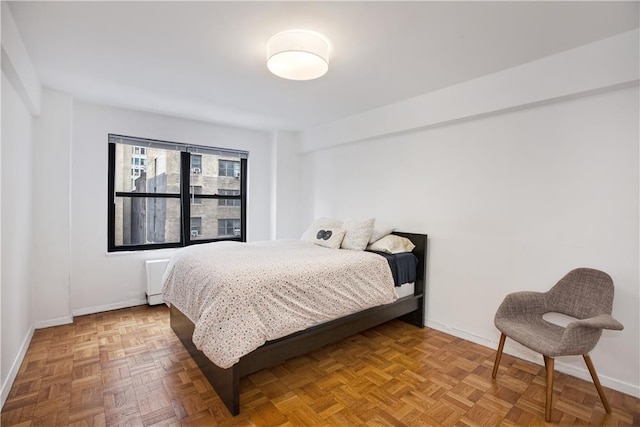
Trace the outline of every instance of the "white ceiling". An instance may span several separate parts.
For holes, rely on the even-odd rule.
[[[639,2],[330,2],[56,2],[15,2],[9,6],[43,85],[91,101],[257,128],[303,129],[399,101],[547,56],[638,27]],[[283,80],[268,73],[265,62],[265,42],[276,32],[296,28],[313,30],[324,34],[332,44],[329,73],[317,80],[304,82]]]

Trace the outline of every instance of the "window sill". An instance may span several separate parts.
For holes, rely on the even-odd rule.
[[[138,254],[146,254],[144,255],[152,254],[161,256],[165,258],[169,257],[174,254],[178,250],[183,248],[181,246],[176,248],[149,249],[136,250],[126,251],[120,251],[106,252],[104,256],[111,257],[128,256]]]

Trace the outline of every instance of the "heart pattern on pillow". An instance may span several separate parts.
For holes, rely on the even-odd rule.
[[[331,230],[319,230],[316,236],[317,239],[328,240],[331,238],[332,234],[333,234]]]

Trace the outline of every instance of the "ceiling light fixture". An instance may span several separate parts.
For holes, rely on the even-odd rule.
[[[274,74],[285,79],[296,80],[309,80],[321,77],[328,71],[330,43],[320,34],[305,30],[289,30],[278,33],[271,37],[267,43],[267,67]]]

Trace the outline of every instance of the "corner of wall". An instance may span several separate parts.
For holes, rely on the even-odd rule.
[[[1,40],[1,63],[2,69],[15,88],[27,108],[32,115],[36,116],[40,114],[41,84],[38,76],[32,64],[28,53],[25,47],[16,24],[6,1],[1,2],[2,35]]]
[[[298,132],[278,131],[274,133],[272,149],[272,238],[276,239],[291,238],[297,238],[298,234],[299,210],[299,161],[298,157],[299,137]]]
[[[0,392],[0,408],[3,408],[12,386],[16,378],[27,351],[35,330],[34,326],[32,325],[28,332],[10,369],[7,376],[3,381]]]

